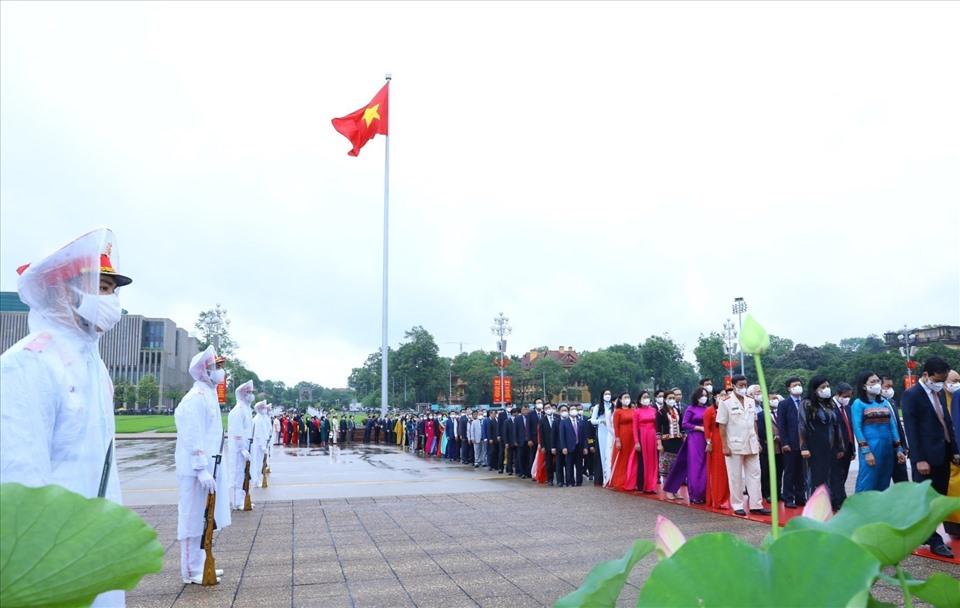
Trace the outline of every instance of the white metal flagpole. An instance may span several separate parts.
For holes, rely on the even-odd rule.
[[[381,416],[386,416],[389,404],[388,385],[388,275],[389,209],[389,124],[390,120],[389,93],[388,89],[388,110],[387,114],[388,126],[388,132],[385,136],[384,202],[383,237],[382,316],[381,375]],[[386,79],[389,84],[392,78],[388,72]]]

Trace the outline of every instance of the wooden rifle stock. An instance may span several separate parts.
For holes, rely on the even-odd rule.
[[[261,471],[262,479],[261,488],[268,488],[268,479],[270,471],[270,467],[268,466],[267,455],[265,452],[263,459],[262,467]]]
[[[250,482],[251,478],[250,469],[250,461],[248,458],[245,464],[245,472],[244,476],[243,489],[245,493],[243,511],[252,511],[252,505],[250,491]],[[248,449],[248,453],[252,446],[253,439],[251,437]]]
[[[216,571],[215,560],[212,552],[213,536],[213,532],[216,527],[215,517],[216,497],[216,491],[208,493],[206,506],[204,514],[204,530],[201,539],[201,546],[205,551],[205,559],[201,585],[206,586],[213,586],[218,584],[218,579],[216,575]],[[222,458],[223,444],[223,437],[221,437],[220,453],[214,456],[214,464],[213,477],[216,483],[218,468]]]

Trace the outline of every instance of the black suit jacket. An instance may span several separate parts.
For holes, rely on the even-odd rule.
[[[903,393],[901,400],[904,417],[904,424],[910,451],[911,461],[915,467],[917,462],[926,462],[933,466],[941,465],[959,452],[951,418],[946,406],[944,391],[940,391],[938,395],[944,416],[944,420],[950,439],[949,446],[946,441],[943,428],[934,409],[934,407],[923,386],[918,383]]]
[[[799,432],[800,419],[799,410],[791,395],[778,404],[778,416],[779,434],[781,438],[781,445],[790,447],[792,451],[799,452],[800,447]],[[802,403],[802,398],[797,400]]]
[[[459,417],[457,421],[457,433],[459,438],[463,440],[467,440],[468,419],[465,414]]]
[[[537,431],[539,427],[540,417],[534,409],[527,413],[527,426],[528,440],[533,441],[536,447],[538,440],[538,435]]]
[[[541,442],[540,446],[546,450],[556,449],[558,444],[560,420],[560,416],[554,416],[552,428],[549,422],[549,416],[543,415],[540,421]]]

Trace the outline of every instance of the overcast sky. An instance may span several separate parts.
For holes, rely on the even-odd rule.
[[[742,296],[767,330],[811,345],[923,323],[960,323],[960,6],[956,3],[512,3],[342,4],[2,2],[0,11],[0,289],[16,289],[16,267],[101,224],[116,230],[121,268],[136,280],[120,294],[125,309],[192,327],[199,311],[221,303],[228,309],[241,358],[262,377],[344,387],[350,369],[379,347],[384,140],[378,136],[355,159],[329,121],[364,106],[391,71],[391,346],[414,324],[432,331],[444,355],[493,346],[492,319],[501,310],[512,320],[511,354],[541,345],[591,349],[667,332],[690,349],[700,334],[720,329],[735,296]]]

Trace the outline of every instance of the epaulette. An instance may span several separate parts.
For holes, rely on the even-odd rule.
[[[48,333],[42,332],[26,345],[24,347],[25,350],[40,353],[49,345],[52,340],[52,336]]]

